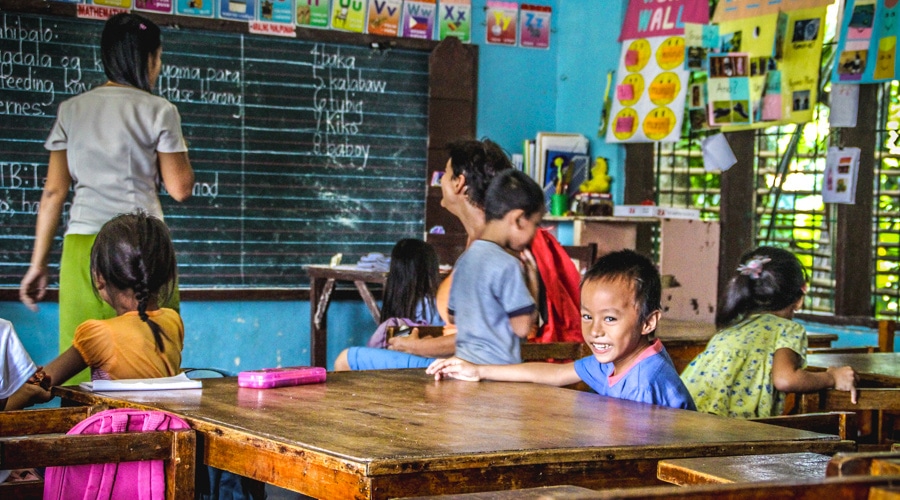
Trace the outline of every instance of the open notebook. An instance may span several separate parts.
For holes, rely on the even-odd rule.
[[[83,382],[79,384],[81,388],[92,392],[107,391],[159,390],[186,389],[197,389],[202,388],[201,380],[191,380],[183,373],[175,376],[158,378],[134,379],[104,380],[95,380],[91,382]]]

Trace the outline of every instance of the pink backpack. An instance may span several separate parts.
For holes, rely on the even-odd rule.
[[[165,473],[162,459],[144,461],[57,467],[47,467],[45,477],[44,500],[77,500],[113,499],[160,500],[165,497]],[[166,412],[129,409],[112,409],[99,412],[78,423],[66,434],[101,434],[131,432],[147,432],[188,429],[189,425],[184,420]]]

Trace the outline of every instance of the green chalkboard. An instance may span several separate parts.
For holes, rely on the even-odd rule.
[[[389,252],[396,239],[424,234],[428,141],[429,51],[378,48],[224,32],[163,28],[163,69],[155,90],[178,106],[197,179],[193,197],[180,205],[163,193],[163,208],[178,251],[180,282],[183,287],[273,287],[307,285],[304,264],[325,263],[337,252],[351,263],[369,251]],[[43,146],[60,102],[105,81],[99,56],[100,21],[26,13],[0,12],[0,259],[0,286],[17,286],[30,261],[36,213],[49,157]],[[58,264],[59,237],[51,263]]]

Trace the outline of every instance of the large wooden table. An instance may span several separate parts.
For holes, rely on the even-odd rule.
[[[525,383],[435,381],[421,370],[383,371],[329,373],[325,384],[263,390],[237,388],[235,378],[204,379],[202,390],[90,393],[73,386],[53,389],[69,402],[166,410],[184,417],[198,433],[198,445],[207,464],[319,498],[382,498],[513,489],[564,484],[593,488],[655,484],[657,461],[664,458],[810,451],[824,453],[852,450],[852,443],[833,436],[604,397],[591,393]]]
[[[327,361],[327,313],[331,298],[336,282],[341,281],[353,282],[377,325],[380,317],[380,309],[368,287],[369,283],[384,285],[386,281],[388,273],[379,271],[360,269],[353,265],[341,265],[337,266],[321,265],[305,266],[310,278],[310,340],[311,362],[312,366],[326,367]]]
[[[657,329],[657,337],[661,339],[679,374],[700,353],[704,350],[708,342],[717,331],[714,324],[695,321],[673,320],[662,317]],[[809,347],[830,347],[832,342],[839,337],[835,334],[809,333],[808,338]]]
[[[807,354],[807,364],[809,369],[816,370],[823,370],[831,366],[851,366],[859,375],[861,384],[874,385],[884,387],[900,387],[900,353],[890,352],[882,352],[878,353],[854,353],[832,354]]]

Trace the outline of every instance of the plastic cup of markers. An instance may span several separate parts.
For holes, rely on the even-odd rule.
[[[551,198],[551,204],[550,211],[551,215],[556,216],[561,216],[565,214],[568,208],[568,196],[564,194],[554,194]]]

